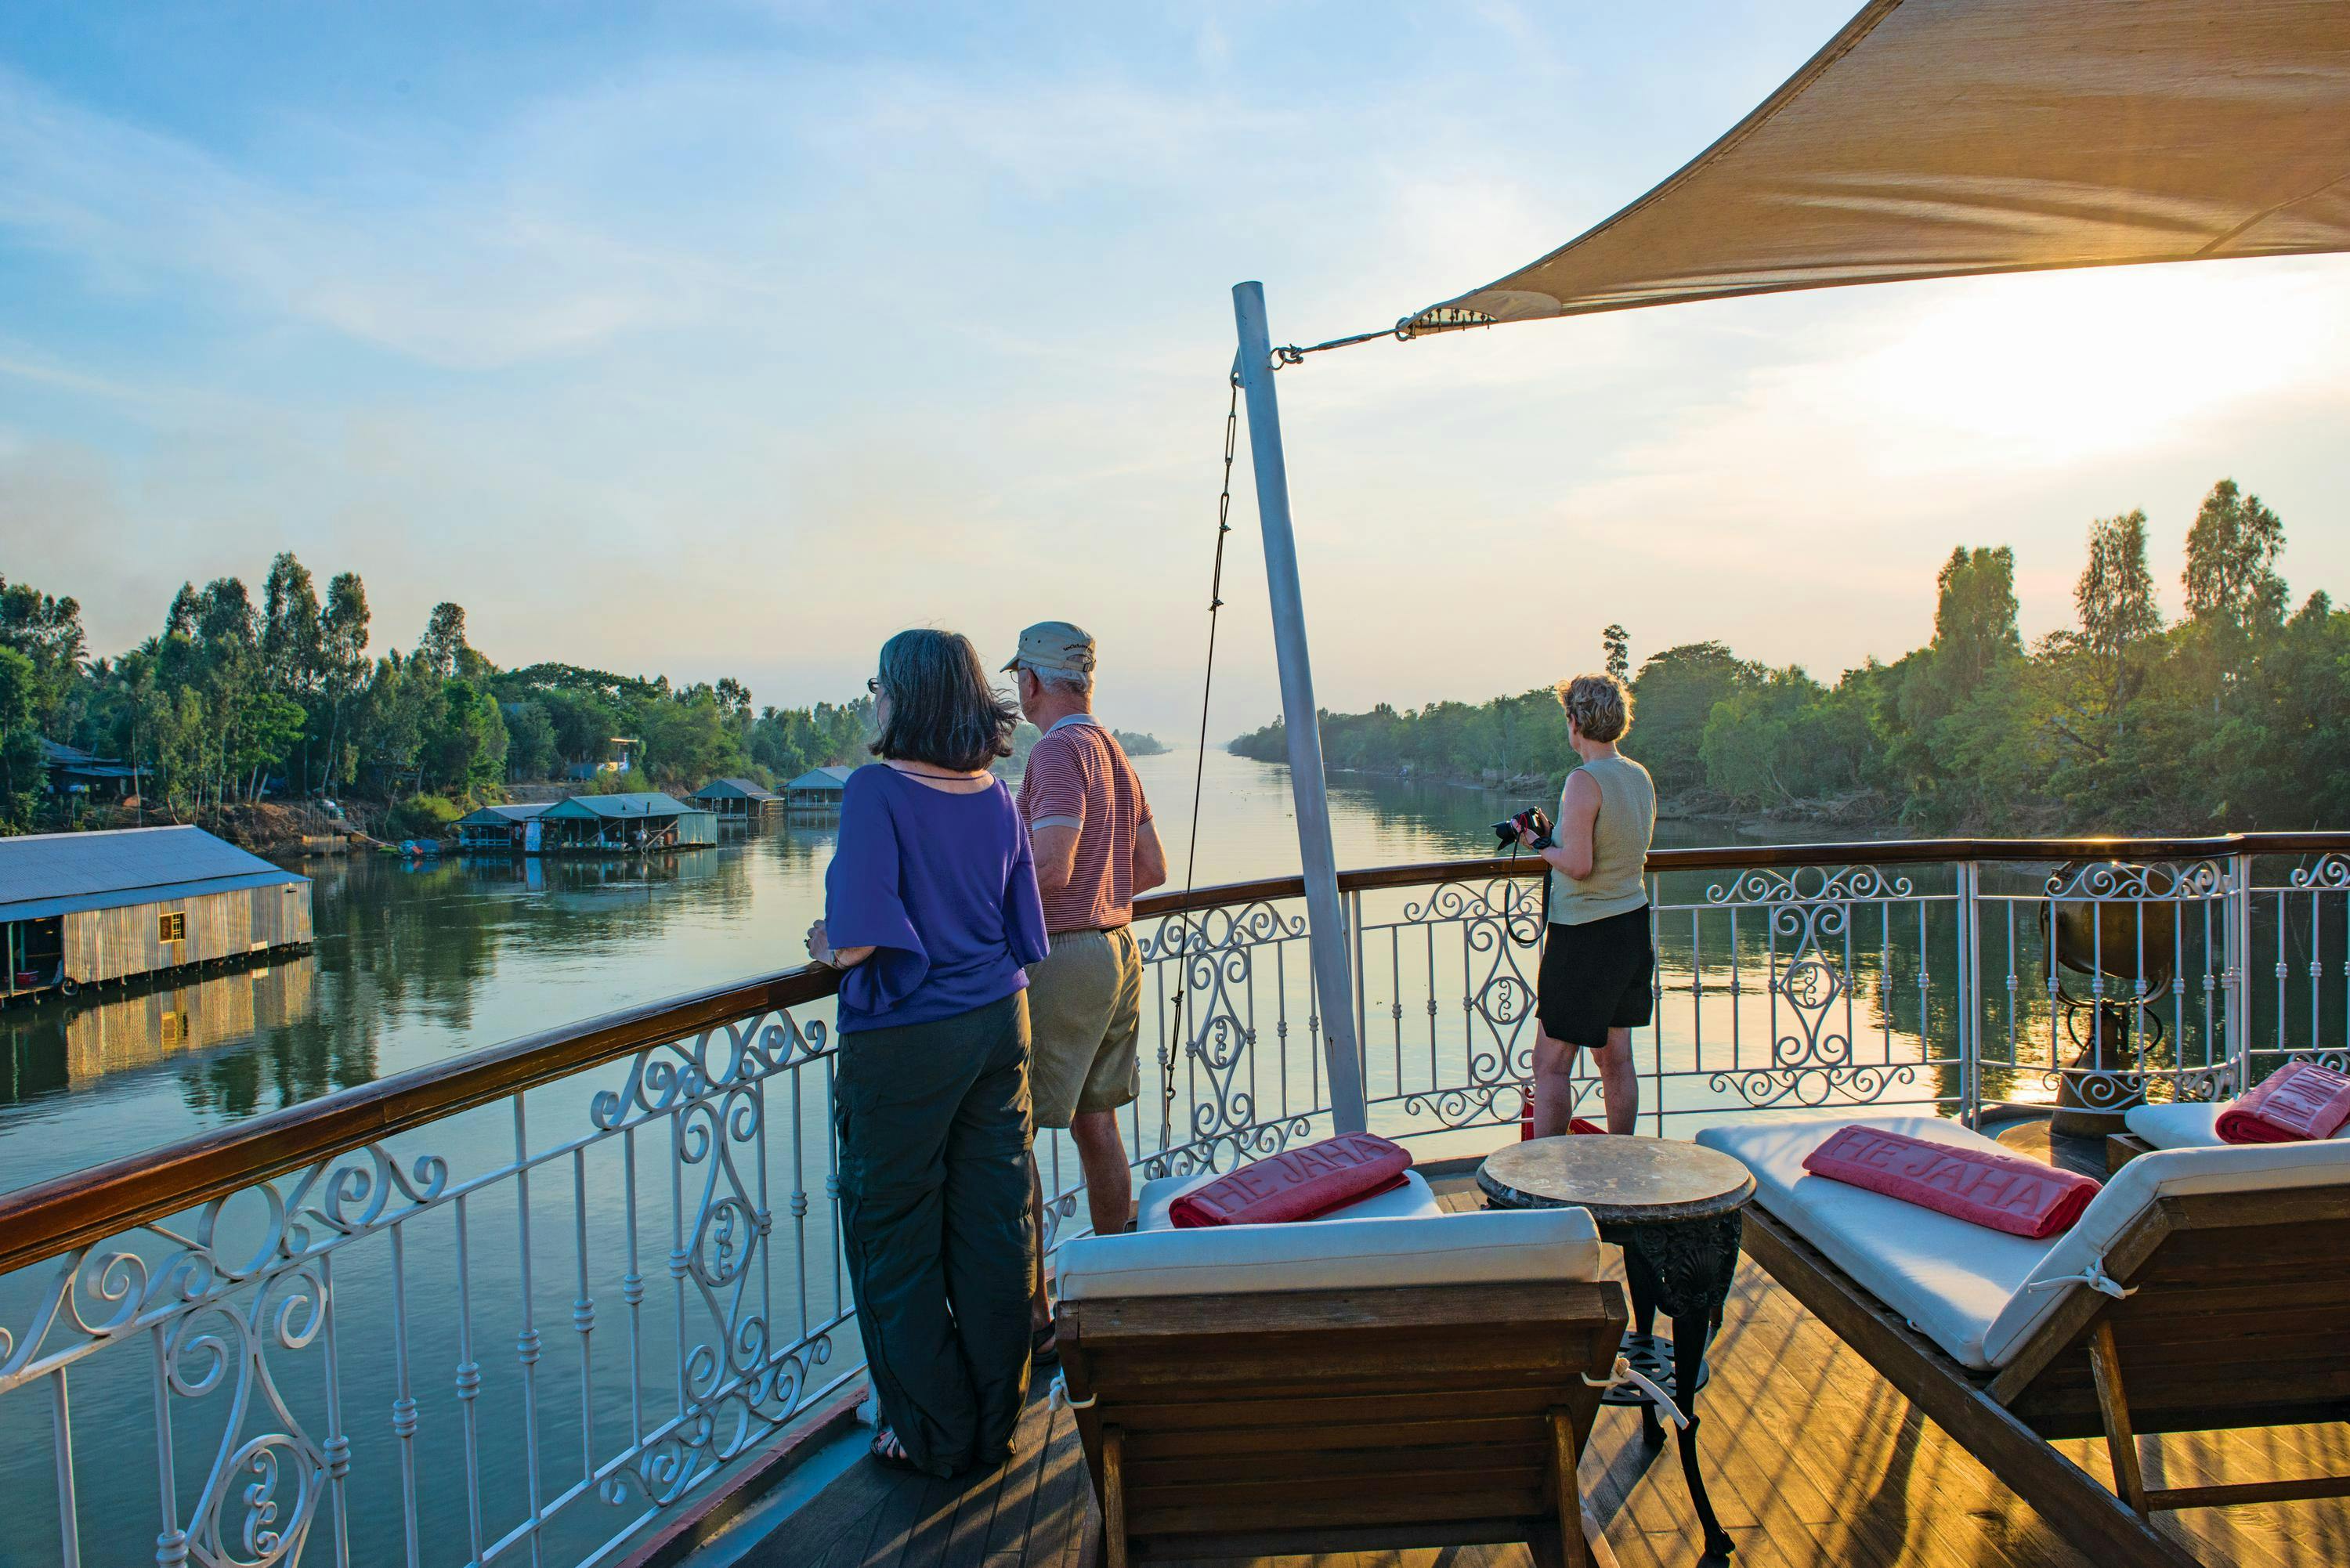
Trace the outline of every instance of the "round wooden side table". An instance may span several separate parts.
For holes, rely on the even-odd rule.
[[[1727,1556],[1734,1548],[1710,1503],[1698,1459],[1696,1394],[1707,1379],[1706,1351],[1719,1328],[1733,1279],[1742,1232],[1742,1208],[1754,1194],[1754,1179],[1739,1160],[1686,1142],[1625,1136],[1568,1135],[1511,1144],[1486,1158],[1477,1175],[1489,1207],[1509,1209],[1579,1207],[1590,1210],[1603,1240],[1622,1247],[1634,1314],[1623,1352],[1634,1366],[1669,1390],[1689,1423],[1679,1432],[1679,1456],[1711,1556]],[[1641,1407],[1645,1441],[1659,1446],[1664,1436],[1652,1401],[1636,1387],[1611,1391],[1606,1402]],[[1651,1332],[1659,1311],[1672,1323],[1670,1340]]]

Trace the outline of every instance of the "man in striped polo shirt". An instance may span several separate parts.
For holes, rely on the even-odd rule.
[[[1165,858],[1143,790],[1120,744],[1091,713],[1096,647],[1089,635],[1065,621],[1028,627],[1006,671],[1015,671],[1022,713],[1044,733],[1029,753],[1017,802],[1027,825],[1051,946],[1049,957],[1028,969],[1035,1126],[1069,1130],[1087,1181],[1090,1217],[1097,1233],[1122,1232],[1132,1219],[1131,1182],[1115,1112],[1138,1097],[1142,965],[1130,927],[1133,897],[1165,881]],[[1039,1264],[1033,1312],[1041,1353],[1051,1313]],[[1035,1186],[1038,1235],[1043,1236],[1041,1177]]]

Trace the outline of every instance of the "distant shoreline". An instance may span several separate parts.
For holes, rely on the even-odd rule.
[[[1816,832],[1834,828],[1861,840],[1898,837],[1904,831],[1899,824],[1868,820],[1843,823],[1823,814],[1790,816],[1720,811],[1673,810],[1668,801],[1659,800],[1659,821],[1694,826],[1718,825],[1742,838],[1779,839],[1793,832]],[[1325,775],[1377,778],[1470,790],[1518,800],[1534,793],[1550,794],[1549,782],[1533,774],[1491,783],[1482,779],[1433,774],[1401,769],[1376,769],[1327,766]],[[1243,759],[1263,762],[1234,751]],[[1286,766],[1278,762],[1267,766]]]

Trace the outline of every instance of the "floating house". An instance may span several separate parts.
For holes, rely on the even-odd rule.
[[[539,803],[488,805],[458,819],[455,826],[461,849],[495,851],[523,851],[532,846],[528,843],[528,826],[555,803]]]
[[[846,784],[854,768],[844,765],[829,765],[813,769],[792,780],[786,787],[785,797],[791,809],[837,810],[841,804]]]
[[[722,818],[754,819],[769,808],[782,805],[784,797],[744,778],[722,778],[705,784],[691,797],[691,803]]]
[[[86,985],[307,946],[312,941],[311,879],[272,864],[192,826],[0,837],[0,997],[54,989],[69,994]]]
[[[536,817],[541,852],[629,853],[711,846],[717,842],[715,815],[658,792],[571,796],[547,807]]]

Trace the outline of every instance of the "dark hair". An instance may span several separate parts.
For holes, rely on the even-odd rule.
[[[991,687],[983,662],[972,642],[960,633],[911,628],[891,637],[880,650],[878,673],[881,691],[889,698],[890,715],[869,749],[882,758],[922,762],[960,771],[976,771],[1013,753],[1011,739],[1019,715],[1009,701]]]

